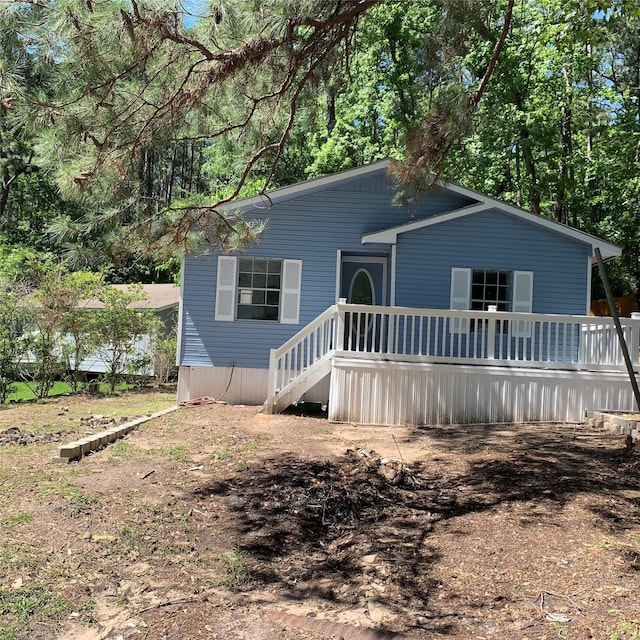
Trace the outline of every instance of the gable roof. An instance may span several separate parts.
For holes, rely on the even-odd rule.
[[[180,292],[179,287],[173,284],[143,284],[141,286],[148,299],[135,301],[129,305],[133,308],[141,309],[164,310],[178,305]],[[83,301],[80,306],[90,309],[99,309],[104,308],[105,304],[96,298],[85,301]],[[125,293],[128,289],[129,285],[121,284],[117,285],[109,285]]]
[[[622,252],[620,247],[597,237],[569,226],[530,212],[526,210],[453,183],[438,180],[436,185],[477,202],[458,209],[389,228],[385,230],[364,234],[362,238],[362,244],[372,243],[395,244],[400,233],[408,232],[492,209],[496,209],[502,212],[540,226],[548,230],[591,246],[592,257],[597,246],[600,250],[604,260],[619,256]],[[359,180],[386,174],[391,164],[389,158],[366,165],[279,188],[266,193],[244,198],[227,203],[220,208],[224,211],[234,211],[247,212],[259,209],[267,210],[276,204],[330,189]]]
[[[475,198],[478,202],[458,209],[400,225],[394,226],[380,231],[364,234],[362,238],[362,244],[377,243],[396,244],[398,234],[409,232],[494,209],[523,220],[532,223],[576,241],[582,242],[590,246],[593,257],[596,247],[600,249],[603,259],[610,259],[621,255],[621,248],[590,234],[497,200],[455,185],[455,192]],[[441,183],[446,189],[452,186],[447,183]],[[595,264],[595,256],[591,261]]]
[[[221,210],[226,211],[232,210],[244,212],[255,209],[269,209],[275,204],[344,185],[358,180],[386,174],[390,166],[390,160],[381,160],[367,165],[346,170],[275,189],[266,193],[247,197],[232,201],[221,206]]]

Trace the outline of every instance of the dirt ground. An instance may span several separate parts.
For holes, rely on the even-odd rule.
[[[520,425],[380,428],[331,424],[321,417],[258,415],[256,408],[212,405],[181,409],[145,423],[117,443],[69,465],[51,462],[57,441],[66,442],[99,428],[106,418],[96,418],[95,400],[66,398],[59,402],[0,410],[0,618],[0,639],[129,640],[249,639],[253,640],[530,639],[555,638],[621,640],[640,639],[640,454],[627,448],[622,438],[581,425]],[[139,399],[126,399],[136,415],[141,415]]]

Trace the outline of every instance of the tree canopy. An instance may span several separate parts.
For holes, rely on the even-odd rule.
[[[22,0],[1,5],[0,11],[0,162],[0,241],[15,242],[15,228],[37,229],[29,242],[62,251],[78,265],[111,262],[121,277],[149,261],[149,246],[162,250],[164,257],[199,242],[231,250],[255,239],[260,229],[231,214],[222,214],[219,206],[239,196],[386,157],[395,158],[395,176],[414,196],[441,176],[622,244],[625,255],[613,278],[619,293],[640,292],[640,88],[640,9],[633,0],[389,0],[232,0],[184,3],[177,0]]]

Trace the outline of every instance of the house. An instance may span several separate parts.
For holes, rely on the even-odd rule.
[[[162,332],[165,337],[175,336],[178,324],[180,289],[174,284],[155,283],[139,285],[144,298],[140,300],[133,301],[129,306],[140,311],[151,311],[162,324]],[[105,346],[97,349],[91,356],[82,360],[77,370],[86,373],[95,374],[108,372],[109,368],[108,362],[111,357],[111,350]],[[148,356],[151,349],[150,336],[145,334],[138,337],[135,346],[135,352],[126,361],[134,361],[144,356]],[[96,298],[80,301],[79,309],[96,310],[104,309],[105,305],[102,301]],[[129,291],[130,285],[118,284],[110,286],[125,293]],[[139,372],[147,375],[154,375],[154,367],[153,363],[148,368]]]
[[[139,284],[144,298],[131,303],[130,307],[142,310],[150,310],[163,324],[166,336],[175,333],[178,321],[178,314],[180,291],[175,284],[167,283]],[[79,306],[84,309],[104,309],[104,303],[96,298],[81,301]],[[109,285],[125,293],[129,291],[131,285],[120,284]]]
[[[632,396],[612,321],[589,316],[591,272],[597,247],[605,260],[620,256],[621,250],[611,243],[454,184],[440,183],[412,204],[394,205],[395,186],[388,176],[389,161],[382,161],[233,202],[225,210],[241,212],[245,218],[267,221],[259,241],[239,254],[200,253],[186,256],[182,267],[178,357],[180,401],[208,395],[235,403],[264,404],[267,411],[278,411],[302,398],[326,404],[331,420],[387,425],[581,419],[588,408],[632,408]],[[624,328],[637,364],[639,320],[624,320]]]

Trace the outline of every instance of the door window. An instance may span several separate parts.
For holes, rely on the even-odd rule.
[[[365,269],[361,268],[355,273],[350,286],[348,301],[353,304],[360,304],[375,305],[375,297],[373,281],[369,272]]]

